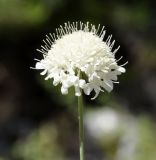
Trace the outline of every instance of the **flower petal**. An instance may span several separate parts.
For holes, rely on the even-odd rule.
[[[120,68],[116,69],[122,73],[125,73],[126,71],[127,70],[123,67],[119,67],[121,66],[118,67]]]
[[[81,96],[81,92],[79,87],[75,87],[75,96]]]
[[[81,79],[80,78],[79,83],[80,88],[84,88],[86,83],[85,80]]]
[[[37,62],[35,68],[38,69],[45,69],[42,63],[41,62]]]
[[[83,87],[84,92],[86,95],[90,95],[90,94],[93,89],[94,88],[90,85],[88,84],[86,84],[84,88]]]
[[[67,93],[68,95],[68,89],[63,86],[62,85],[61,90],[62,94],[66,95]]]
[[[96,93],[94,97],[90,99],[93,100],[96,98],[97,98],[98,94],[99,96],[100,88],[94,88],[95,93]]]

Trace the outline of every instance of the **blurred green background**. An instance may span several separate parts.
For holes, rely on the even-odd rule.
[[[109,1],[103,0],[4,0],[0,0],[0,160],[79,160],[78,147],[78,131],[77,108],[77,100],[72,91],[66,96],[62,96],[59,87],[53,87],[52,81],[44,81],[44,78],[40,76],[38,71],[30,70],[29,66],[35,66],[34,57],[39,59],[43,56],[37,52],[35,48],[40,48],[42,41],[46,34],[55,31],[55,28],[67,21],[88,21],[96,25],[101,24],[106,26],[107,35],[112,34],[116,42],[116,46],[121,44],[121,48],[116,55],[118,59],[122,54],[124,58],[119,62],[121,64],[128,60],[127,72],[119,77],[120,84],[115,86],[112,93],[103,93],[94,101],[89,100],[92,97],[84,97],[85,103],[85,153],[86,159],[93,160],[156,160],[156,73],[156,4],[155,0],[128,1],[128,0]]]

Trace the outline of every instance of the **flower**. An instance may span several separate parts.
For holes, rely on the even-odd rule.
[[[75,95],[80,97],[82,89],[86,95],[90,95],[91,92],[94,91],[96,95],[91,99],[94,99],[98,96],[100,91],[104,91],[103,89],[109,92],[113,90],[113,83],[117,83],[117,76],[125,72],[124,64],[122,65],[118,65],[117,62],[121,59],[117,60],[115,58],[115,54],[120,46],[112,52],[112,50],[115,40],[111,42],[112,35],[108,36],[107,41],[103,41],[105,34],[104,25],[102,28],[99,24],[97,28],[93,25],[88,22],[87,23],[77,22],[70,23],[68,22],[56,29],[56,34],[52,34],[46,35],[46,39],[43,40],[44,46],[42,45],[40,50],[38,49],[39,52],[43,53],[43,59],[37,61],[35,69],[44,70],[40,75],[46,75],[46,79],[53,79],[53,85],[61,84],[61,90],[62,94],[68,94],[68,89],[73,86],[75,87]]]

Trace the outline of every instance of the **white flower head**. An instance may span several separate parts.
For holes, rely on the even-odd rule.
[[[62,94],[68,94],[68,88],[74,86],[75,88],[75,95],[80,97],[81,93],[81,88],[86,95],[90,95],[91,92],[94,91],[96,95],[91,99],[94,99],[98,96],[99,92],[105,90],[109,92],[113,90],[113,83],[117,83],[117,76],[125,72],[125,68],[122,67],[125,65],[118,65],[117,62],[120,61],[115,59],[115,54],[120,47],[112,51],[113,46],[116,40],[111,41],[112,35],[108,36],[107,41],[103,41],[105,34],[104,26],[100,28],[100,24],[96,29],[95,25],[89,24],[89,22],[85,23],[80,22],[76,22],[70,23],[68,22],[56,29],[56,34],[49,34],[49,36],[46,35],[46,39],[43,40],[44,44],[39,51],[39,52],[43,53],[43,59],[38,61],[36,65],[35,69],[39,69],[44,70],[40,75],[46,75],[46,79],[53,79],[53,85],[61,84],[61,90]],[[81,73],[81,77],[79,73]]]

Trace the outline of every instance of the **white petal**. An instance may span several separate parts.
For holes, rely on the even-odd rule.
[[[72,86],[72,83],[68,80],[64,80],[63,79],[62,84],[65,88],[68,88]]]
[[[113,71],[111,71],[111,74],[117,75],[121,75],[121,72],[117,70]]]
[[[75,87],[75,96],[81,96],[81,92],[79,87]]]
[[[103,81],[102,86],[103,88],[109,92],[111,92],[113,88],[111,85],[107,84],[104,82]]]
[[[50,74],[44,79],[47,80],[51,78],[53,78],[53,74]]]
[[[93,89],[94,88],[90,86],[92,85],[86,84],[84,88],[83,87],[84,92],[86,95],[90,95],[90,93]]]
[[[70,76],[70,80],[73,84],[74,83],[79,79],[77,76]]]
[[[60,83],[60,77],[59,76],[55,76],[53,81],[53,85],[56,86]]]
[[[42,63],[41,62],[37,62],[35,68],[38,69],[45,69]]]
[[[116,81],[117,79],[117,75],[114,73],[113,72],[115,71],[111,72],[108,76],[109,79],[112,80]]]
[[[81,79],[79,81],[79,86],[80,88],[84,88],[85,86],[85,82],[86,84],[85,80]]]
[[[45,70],[39,74],[44,75],[47,73],[47,70]]]
[[[74,70],[70,67],[68,70],[68,72],[72,75],[76,74],[75,73]]]
[[[93,98],[90,99],[93,100],[96,98],[97,98],[98,94],[99,96],[100,88],[96,88],[94,89],[96,94],[95,95]]]
[[[117,70],[121,72],[121,73],[125,73],[126,72],[125,68],[121,67],[120,66]]]
[[[68,94],[68,88],[65,88],[63,85],[61,88],[62,95],[63,94],[65,94],[63,95]]]

